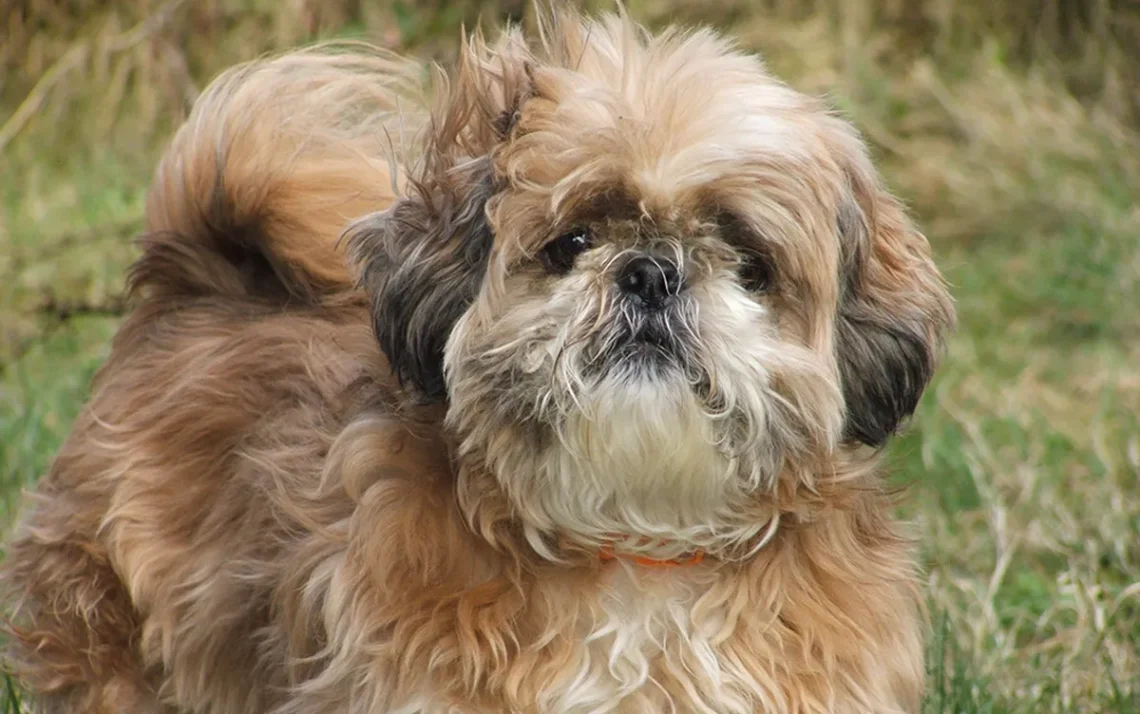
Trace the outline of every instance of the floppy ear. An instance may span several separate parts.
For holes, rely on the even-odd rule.
[[[372,328],[400,384],[435,402],[447,398],[442,356],[453,325],[478,295],[494,240],[487,216],[487,204],[498,190],[491,157],[511,133],[527,84],[526,51],[516,33],[509,32],[493,46],[488,46],[478,32],[464,44],[454,83],[442,78],[439,104],[432,115],[418,162],[408,169],[409,192],[385,211],[361,218],[348,231],[351,254],[360,272],[360,284],[372,299]]]
[[[848,192],[840,210],[839,225],[843,258],[840,301],[838,308],[836,349],[847,412],[844,437],[875,447],[883,446],[903,421],[912,414],[940,358],[944,335],[954,322],[954,311],[946,286],[932,260],[927,239],[911,224],[900,203],[882,187],[860,141],[849,135],[844,147]]]
[[[443,369],[443,354],[451,328],[477,295],[494,240],[483,209],[494,190],[488,160],[482,158],[452,172],[447,186],[420,187],[414,196],[400,199],[387,211],[364,218],[351,229],[351,246],[360,266],[360,283],[371,298],[373,330],[400,384],[435,402],[447,398]]]

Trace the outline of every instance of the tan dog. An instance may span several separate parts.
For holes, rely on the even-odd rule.
[[[43,711],[57,713],[361,714],[670,712],[863,714],[917,712],[924,686],[921,599],[910,546],[894,529],[877,453],[920,398],[954,313],[925,241],[879,182],[856,132],[821,105],[775,81],[759,62],[708,31],[647,34],[623,16],[589,20],[569,14],[545,20],[541,41],[528,46],[515,30],[491,44],[474,35],[430,112],[418,64],[363,54],[308,52],[250,64],[215,81],[175,139],[155,177],[143,255],[131,274],[135,303],[72,435],[39,487],[9,548],[3,576],[14,611],[10,657]]]

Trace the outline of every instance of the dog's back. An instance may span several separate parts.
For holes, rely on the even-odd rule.
[[[262,687],[243,684],[261,649],[283,646],[259,636],[277,573],[268,571],[266,551],[282,547],[292,535],[270,515],[271,483],[248,483],[260,454],[285,452],[296,468],[279,479],[316,472],[361,377],[387,378],[339,242],[340,234],[351,219],[389,205],[396,189],[389,149],[417,120],[415,68],[371,54],[305,52],[235,68],[212,83],[172,142],[153,179],[140,258],[130,272],[133,306],[95,383],[90,401],[52,467],[30,499],[0,573],[10,612],[8,665],[40,695],[37,712],[102,714],[165,711],[156,690],[159,671],[176,664],[180,677],[165,681],[168,688],[217,691],[213,711],[262,711],[278,673],[266,674]]]

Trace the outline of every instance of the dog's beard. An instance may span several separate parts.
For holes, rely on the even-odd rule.
[[[664,557],[693,548],[721,551],[758,545],[775,522],[764,498],[788,460],[829,447],[840,430],[842,408],[833,368],[806,349],[781,340],[768,310],[727,275],[703,281],[662,311],[644,312],[604,290],[593,290],[585,275],[562,279],[553,295],[525,294],[534,283],[513,285],[499,304],[512,306],[498,318],[480,319],[478,308],[460,320],[447,351],[452,390],[452,419],[468,442],[481,442],[487,462],[523,520],[537,548],[552,534],[595,545],[628,535],[637,537],[626,545]]]

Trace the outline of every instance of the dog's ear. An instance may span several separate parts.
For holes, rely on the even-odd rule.
[[[448,187],[420,188],[415,196],[403,198],[386,211],[360,220],[351,231],[352,252],[358,259],[361,285],[371,298],[373,330],[400,384],[435,402],[447,398],[443,369],[443,352],[452,327],[474,299],[482,282],[493,239],[483,208],[494,190],[488,160],[480,159],[453,171]]]
[[[453,326],[479,293],[493,245],[493,232],[487,217],[487,206],[499,188],[492,164],[494,153],[510,136],[529,83],[526,51],[516,33],[509,32],[492,47],[478,33],[464,43],[453,82],[440,75],[439,103],[430,118],[416,164],[407,168],[407,193],[388,209],[357,221],[348,231],[351,254],[358,267],[361,286],[371,297],[373,329],[400,384],[435,402],[447,398],[442,356]]]
[[[836,351],[847,412],[844,438],[876,447],[882,446],[915,409],[941,355],[943,338],[954,322],[953,306],[944,282],[932,260],[928,241],[912,224],[899,202],[883,188],[860,140],[845,131],[837,150],[847,178],[838,219],[842,245],[841,286],[837,319]]]

